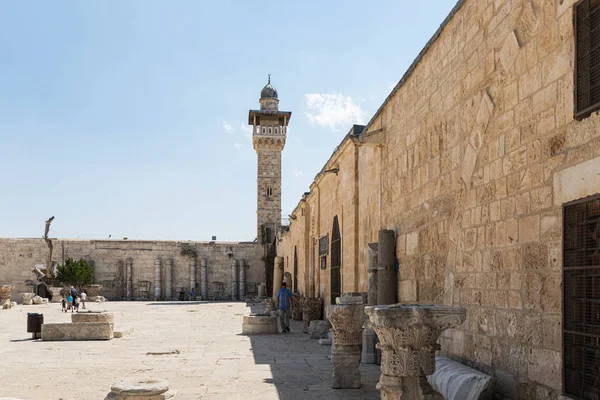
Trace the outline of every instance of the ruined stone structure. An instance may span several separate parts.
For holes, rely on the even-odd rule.
[[[500,399],[558,398],[564,392],[588,399],[600,395],[594,380],[600,360],[598,344],[585,338],[600,331],[577,332],[586,323],[600,324],[600,314],[592,311],[596,300],[583,298],[576,293],[600,293],[598,282],[577,268],[598,268],[597,201],[588,202],[588,196],[600,195],[600,117],[589,110],[598,110],[598,75],[584,75],[598,70],[598,58],[585,58],[599,42],[591,25],[600,11],[598,2],[565,0],[461,0],[366,126],[354,126],[343,139],[292,213],[290,229],[282,234],[277,255],[291,260],[296,250],[298,259],[298,290],[301,295],[321,298],[330,305],[333,293],[369,290],[368,243],[377,242],[379,229],[394,230],[397,265],[396,302],[442,304],[467,308],[467,322],[441,335],[441,353],[495,377]],[[590,359],[582,366],[582,343],[588,343]],[[580,40],[576,43],[574,24],[580,24]],[[338,229],[342,246],[333,240]],[[285,272],[293,272],[291,263],[285,263]],[[578,289],[585,283],[593,292]],[[578,76],[577,98],[574,75]],[[574,21],[575,6],[580,10]],[[563,304],[570,311],[563,315]]]

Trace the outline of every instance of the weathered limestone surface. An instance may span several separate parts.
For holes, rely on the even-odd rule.
[[[32,305],[33,303],[33,301],[34,293],[20,293],[20,295],[22,299],[22,304],[25,305]]]
[[[430,385],[443,396],[446,400],[492,400],[494,392],[494,381],[492,377],[488,375],[447,358],[439,356],[435,358],[436,369],[434,373],[427,378]]]
[[[395,243],[395,232],[392,230],[380,230],[378,234],[377,271],[377,304],[383,305],[388,304],[392,304],[396,302],[396,287],[397,281],[395,269],[396,260]]]
[[[9,285],[1,285],[0,288],[0,304],[5,304],[6,300],[10,300],[13,290],[13,286]]]
[[[42,324],[42,341],[64,341],[87,340],[108,340],[113,339],[113,329],[112,324],[105,322],[81,322],[77,323],[46,323]]]
[[[143,378],[136,377],[132,378],[128,378],[120,381],[111,387],[111,392],[106,396],[105,400],[162,400],[175,399],[176,395],[176,391],[169,388],[169,382],[163,379],[155,378]]]
[[[284,260],[283,257],[275,257],[274,263],[273,282],[273,298],[276,299],[276,295],[283,281],[283,264]]]
[[[76,313],[72,313],[71,316],[72,323],[89,322],[105,322],[110,324],[114,327],[114,313],[110,312],[80,312]]]
[[[244,316],[243,319],[242,330],[242,334],[274,334],[278,333],[278,316],[249,315],[251,316]]]
[[[331,323],[333,336],[332,367],[332,388],[349,388],[356,389],[361,386],[360,365],[360,360],[361,356],[360,347],[362,340],[362,328],[365,318],[363,301],[363,297],[359,295],[343,295],[336,299],[336,305],[329,305],[327,310],[328,318]]]
[[[61,287],[47,287],[47,289],[51,294],[52,298],[50,299],[51,303],[60,303],[62,300],[61,292],[63,288]]]
[[[323,299],[317,298],[306,297],[302,299],[302,313],[303,329],[303,333],[308,333],[308,328],[311,320],[318,320],[321,318],[323,305]]]
[[[312,339],[324,339],[328,338],[328,334],[331,328],[331,323],[327,320],[311,320],[308,330],[309,336]]]
[[[464,308],[455,307],[424,305],[408,305],[396,304],[388,306],[367,306],[365,311],[369,317],[371,327],[377,334],[380,340],[378,347],[382,350],[381,377],[377,387],[381,392],[381,399],[386,400],[443,400],[442,395],[434,391],[425,376],[435,373],[435,353],[439,348],[437,341],[440,335],[444,330],[456,327],[463,323],[466,317],[466,312]]]

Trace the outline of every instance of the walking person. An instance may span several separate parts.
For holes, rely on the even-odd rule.
[[[80,298],[82,307],[82,309],[86,309],[86,305],[85,305],[87,298],[87,292],[86,294],[85,290],[82,290]]]
[[[73,303],[73,296],[69,293],[66,298],[67,302],[67,311],[72,309]]]
[[[190,291],[190,301],[195,301],[196,299],[196,294],[195,289],[193,286]]]
[[[78,312],[79,311],[80,299],[80,298],[77,294],[74,299],[73,305],[73,309],[72,313],[74,311]]]
[[[290,307],[293,300],[293,295],[291,291],[287,287],[286,282],[281,283],[281,288],[277,293],[277,298],[279,313],[279,319],[282,333],[290,332]]]

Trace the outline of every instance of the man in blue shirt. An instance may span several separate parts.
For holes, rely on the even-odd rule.
[[[279,318],[282,334],[290,331],[289,324],[290,326],[290,307],[293,296],[292,292],[287,288],[286,282],[283,282],[280,289],[277,293],[278,306],[279,310]]]

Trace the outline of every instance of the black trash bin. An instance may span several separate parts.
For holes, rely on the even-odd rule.
[[[41,327],[44,321],[43,314],[39,313],[27,313],[27,332],[32,333],[32,338],[36,339],[41,337]]]

